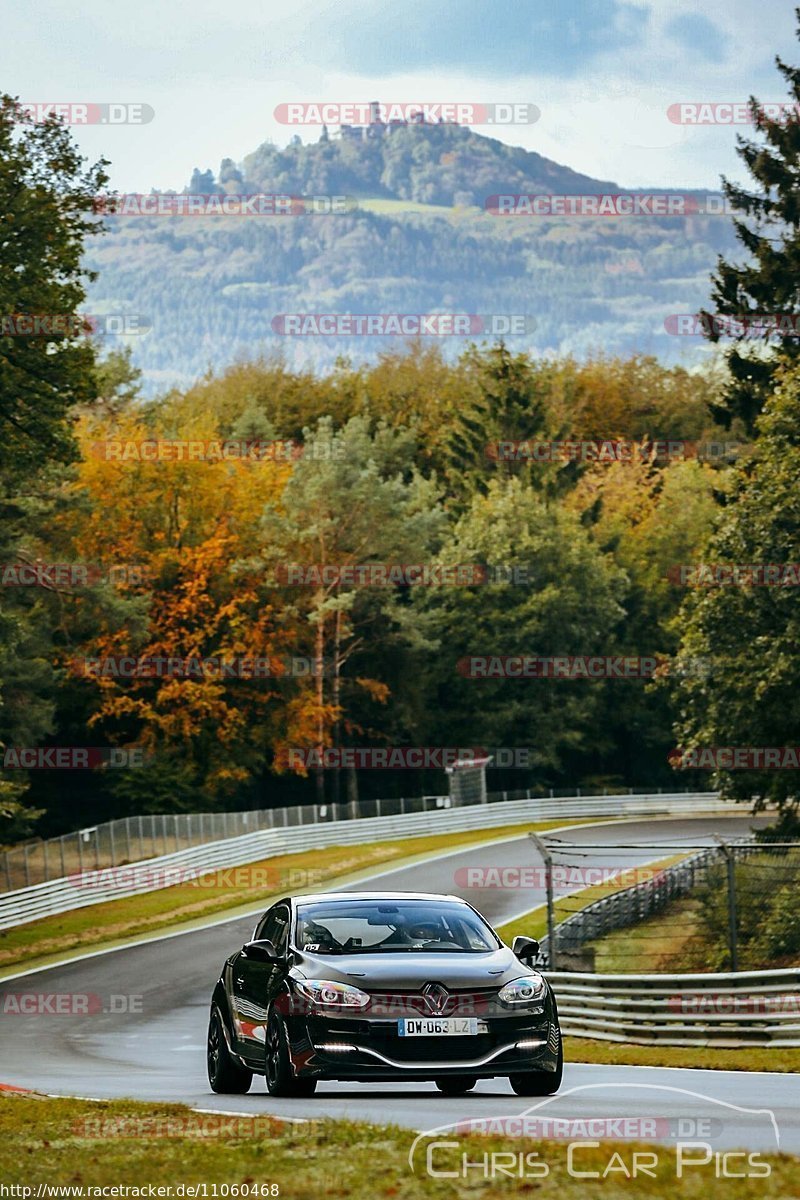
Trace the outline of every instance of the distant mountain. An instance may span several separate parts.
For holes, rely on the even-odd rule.
[[[484,198],[499,192],[544,192],[570,194],[618,190],[615,184],[580,174],[534,152],[510,146],[454,124],[427,125],[407,124],[396,126],[345,127],[341,136],[306,145],[297,141],[282,150],[266,143],[244,160],[240,181],[246,189],[307,194],[347,194],[361,198],[390,198],[436,205],[483,205]],[[230,170],[222,167],[221,176]]]
[[[107,237],[93,240],[86,265],[101,272],[89,295],[91,312],[135,313],[153,326],[148,334],[129,339],[150,391],[188,383],[211,367],[221,368],[235,359],[281,350],[290,365],[328,368],[344,353],[358,362],[401,340],[376,337],[285,336],[274,331],[282,314],[454,313],[528,315],[526,333],[506,339],[512,347],[538,353],[654,353],[666,361],[689,361],[706,352],[701,338],[672,336],[664,325],[667,316],[694,312],[709,301],[709,276],[719,252],[730,253],[735,242],[729,217],[497,217],[483,210],[486,197],[498,193],[594,194],[619,192],[619,185],[582,175],[541,156],[452,125],[409,125],[378,133],[369,127],[312,144],[263,145],[238,165],[226,158],[217,173],[196,170],[187,191],[227,193],[279,192],[297,195],[350,195],[358,198],[358,210],[342,215],[266,216],[110,217]],[[464,336],[440,339],[452,354],[463,348]]]

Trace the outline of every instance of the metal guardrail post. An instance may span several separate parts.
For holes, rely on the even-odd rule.
[[[738,972],[738,944],[736,898],[735,871],[735,859],[734,850],[720,834],[714,834],[715,839],[719,844],[726,861],[729,938],[729,943],[732,972]]]
[[[556,944],[552,870],[552,857],[547,846],[537,834],[529,832],[528,836],[536,847],[545,863],[545,881],[546,893],[549,963],[549,970],[557,970],[557,948]]]

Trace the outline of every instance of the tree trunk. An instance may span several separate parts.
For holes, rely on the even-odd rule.
[[[320,618],[317,623],[315,639],[315,678],[316,698],[318,707],[317,728],[317,748],[319,759],[316,769],[316,801],[320,805],[325,804],[325,784],[323,758],[325,748],[324,743],[324,718],[323,711],[325,695],[324,690],[324,675],[323,671],[324,661],[325,628],[324,619]]]

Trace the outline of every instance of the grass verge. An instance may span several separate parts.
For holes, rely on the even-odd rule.
[[[578,1037],[564,1037],[565,1057],[568,1062],[614,1065],[690,1068],[735,1071],[760,1071],[792,1074],[800,1071],[800,1048],[761,1046],[749,1046],[739,1049],[731,1048],[633,1045],[628,1043],[617,1043]]]
[[[449,1144],[431,1152],[432,1175],[426,1171],[425,1143],[417,1148],[414,1172],[407,1159],[415,1134],[411,1130],[344,1121],[315,1120],[299,1126],[268,1118],[225,1118],[202,1116],[183,1106],[116,1101],[102,1104],[8,1094],[0,1097],[0,1181],[31,1189],[26,1196],[36,1196],[38,1184],[79,1188],[73,1195],[91,1197],[90,1188],[121,1186],[131,1188],[172,1187],[172,1195],[192,1195],[189,1188],[206,1185],[205,1196],[279,1196],[284,1200],[306,1200],[310,1197],[345,1197],[349,1200],[376,1200],[377,1196],[407,1200],[455,1200],[528,1194],[565,1200],[672,1197],[678,1192],[687,1200],[706,1199],[721,1173],[714,1156],[705,1165],[686,1168],[679,1183],[676,1178],[677,1145],[648,1147],[632,1143],[593,1142],[576,1152],[572,1171],[597,1172],[595,1179],[568,1173],[568,1143],[492,1136],[446,1137]],[[759,1177],[724,1179],[728,1200],[771,1200],[800,1194],[800,1160],[788,1155],[756,1155]],[[634,1152],[649,1149],[651,1174],[629,1178]],[[509,1177],[511,1155],[528,1177]],[[735,1158],[733,1167],[744,1174],[743,1157]],[[494,1178],[485,1175],[497,1165]]]
[[[227,913],[234,915],[239,907],[243,913],[287,892],[317,889],[337,879],[399,862],[496,839],[565,826],[564,820],[440,834],[355,846],[334,846],[278,856],[239,867],[217,871],[167,888],[70,911],[0,931],[0,976],[21,964],[35,966],[79,950],[93,949]]]

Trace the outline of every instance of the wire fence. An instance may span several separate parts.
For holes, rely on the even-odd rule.
[[[484,802],[489,804],[533,798],[588,797],[639,794],[632,788],[547,789],[533,787],[489,793],[482,802],[480,796],[428,796],[367,800],[346,804],[303,805],[236,812],[175,813],[131,816],[91,826],[56,838],[31,840],[0,852],[0,894],[85,871],[120,866],[255,832],[350,819],[411,814]]]
[[[642,846],[593,847],[539,842],[546,847],[548,934],[542,941],[542,960],[553,969],[607,974],[741,971],[800,966],[800,843],[757,840],[752,837],[696,849],[678,845],[657,847],[663,858],[644,861]],[[607,870],[596,865],[601,853],[618,865]],[[632,866],[618,867],[628,854]]]

